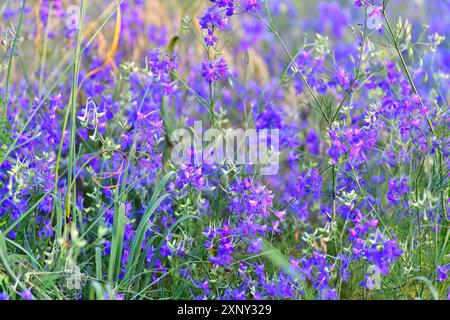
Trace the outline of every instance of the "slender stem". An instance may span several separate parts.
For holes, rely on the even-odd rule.
[[[79,74],[81,57],[80,54],[83,35],[82,34],[82,28],[85,11],[85,0],[81,0],[80,21],[77,40],[74,57],[75,60],[73,68],[72,85],[69,107],[71,116],[70,123],[70,143],[69,148],[68,171],[68,188],[72,186],[71,190],[67,190],[66,209],[66,218],[68,218],[70,214],[71,198],[73,203],[72,208],[72,222],[76,224],[76,217],[77,213],[76,208],[76,183],[72,183],[75,177],[75,172],[76,168],[75,164],[76,150],[76,120],[77,98],[78,78]]]
[[[323,109],[319,101],[312,88],[309,84],[306,78],[301,71],[301,70],[293,57],[290,52],[287,48],[283,40],[279,34],[276,28],[275,28],[270,24],[265,21],[259,14],[257,15],[251,12],[248,12],[256,18],[268,28],[275,36],[282,46],[285,52],[295,69],[295,72],[299,74],[309,93],[318,107],[322,115],[329,124],[329,118]]]
[[[422,108],[424,108],[424,104],[422,99],[415,84],[406,64],[395,35],[392,28],[387,15],[383,13],[389,32],[393,40],[395,49],[400,59],[403,68],[410,84],[414,92],[417,97]],[[435,137],[436,135],[435,130],[429,117],[427,113],[425,111],[425,117],[430,130]]]
[[[25,4],[25,0],[23,0],[22,3],[22,7],[19,19],[17,32],[15,33],[13,38],[12,41],[12,45],[10,53],[6,82],[5,87],[4,111],[4,113],[5,118],[7,117],[8,109],[8,99],[9,83],[11,74],[12,64],[12,60],[15,53],[15,48],[19,38],[20,34],[23,16],[24,12]]]
[[[53,10],[53,5],[50,5],[49,8],[47,23],[46,22],[44,37],[44,41],[41,58],[40,65],[39,75],[38,90],[38,94],[40,97],[42,87],[42,83],[44,74],[45,67],[48,48],[48,43],[50,27],[50,23],[52,18]]]
[[[19,139],[26,130],[33,120],[36,115],[47,100],[50,95],[53,91],[63,79],[66,75],[68,71],[72,68],[74,62],[72,62],[61,72],[59,72],[59,76],[56,80],[54,84],[46,91],[46,93],[34,110],[28,117],[27,120],[20,130],[19,133],[10,146],[7,151],[3,153],[0,159],[0,166],[7,159],[11,152],[17,148],[17,144]],[[101,30],[105,27],[107,23],[111,18],[116,10],[117,9],[113,9],[108,15],[102,23],[98,30],[96,30],[89,40],[80,52],[79,56],[80,55],[87,50]],[[59,166],[59,157],[57,157],[56,165]],[[121,0],[120,4],[121,3],[125,0]],[[56,170],[56,176],[58,171]],[[64,132],[65,130],[61,131]],[[57,181],[57,179],[54,180]]]
[[[400,61],[413,91],[417,97],[422,108],[423,111],[425,108],[423,101],[416,86],[412,77],[409,71],[398,42],[387,15],[385,11],[385,6],[383,9],[383,14],[389,33],[392,38],[396,52],[400,59]],[[445,177],[442,169],[444,168],[443,157],[442,152],[440,147],[437,147],[436,155],[438,159],[439,165],[439,171],[441,175],[441,181],[444,181]],[[443,212],[445,218],[448,223],[449,221],[445,200],[445,194],[443,189],[441,187],[440,195],[440,199]],[[438,138],[437,135],[430,119],[427,112],[424,112],[425,119],[431,132],[436,140],[437,142]]]
[[[215,106],[214,88],[212,82],[209,86],[210,95],[210,99],[209,103],[210,111],[211,114],[213,127],[216,127],[216,123]]]

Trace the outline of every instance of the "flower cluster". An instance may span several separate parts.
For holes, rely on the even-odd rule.
[[[88,1],[79,2],[76,27],[71,25],[72,13],[63,1],[7,2],[0,10],[0,230],[0,300],[73,299],[414,299],[449,298],[450,244],[448,237],[450,202],[450,93],[450,21],[434,18],[450,9],[446,1],[418,1],[413,6],[405,1],[358,0],[354,1],[293,1],[229,0],[175,1],[128,0],[116,2],[100,1],[97,9]],[[205,141],[189,150],[190,161],[180,164],[174,156],[181,142],[174,139],[179,128],[195,129],[198,122],[210,125],[218,144],[230,129],[255,132],[267,145],[257,144],[258,160],[267,148],[278,161],[276,174],[265,175],[264,164],[247,159],[254,140],[245,141],[245,160],[230,157],[212,164],[197,155],[209,147]],[[65,278],[73,265],[87,281],[73,291]],[[262,136],[264,131],[278,132],[269,138]],[[425,282],[431,290],[422,290]]]

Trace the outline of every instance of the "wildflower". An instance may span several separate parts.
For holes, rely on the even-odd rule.
[[[38,232],[40,237],[41,237],[44,239],[50,238],[54,236],[54,233],[53,228],[51,224],[51,219],[47,219],[44,223],[44,227]]]
[[[232,15],[234,10],[235,0],[211,0],[212,2],[216,2],[217,7],[220,8],[226,8],[226,13],[229,17],[230,16]]]
[[[259,238],[251,240],[250,244],[247,250],[248,253],[258,254],[259,253],[262,251],[263,243],[261,238]]]
[[[393,240],[389,240],[384,243],[384,258],[389,260],[391,262],[395,262],[399,256],[403,254],[403,253],[398,247],[397,243],[397,239],[391,239]]]
[[[283,211],[275,211],[274,214],[280,221],[283,221],[284,220],[286,215],[286,211],[285,210]]]
[[[177,182],[179,187],[182,188],[187,185],[193,185],[196,189],[201,190],[206,186],[206,182],[202,166],[198,165],[185,164],[181,164],[180,167],[179,173],[177,177]]]
[[[409,185],[408,187],[407,182],[406,178],[398,179],[390,178],[388,182],[389,190],[387,195],[387,199],[392,203],[394,204],[401,200],[402,196],[406,195],[409,191]]]
[[[209,282],[208,279],[206,279],[202,282],[197,282],[195,283],[197,287],[203,290],[204,294],[206,296],[210,294]]]
[[[207,30],[212,30],[215,28],[219,28],[217,29],[222,30],[226,27],[227,23],[227,19],[220,14],[216,7],[211,7],[206,10],[202,17],[199,18],[199,23],[202,29]]]
[[[250,11],[253,10],[258,10],[262,7],[261,6],[259,2],[259,0],[248,0],[247,3],[246,9]]]
[[[33,298],[33,296],[30,289],[26,289],[24,290],[20,293],[20,296],[25,300],[32,300]]]
[[[210,84],[211,84],[220,79],[226,76],[228,70],[228,66],[223,58],[219,59],[215,61],[205,62],[202,65],[202,75],[205,80]]]
[[[338,300],[338,297],[336,289],[331,289],[333,290],[327,290],[322,296],[324,300]]]
[[[245,300],[246,298],[246,294],[245,290],[240,289],[236,289],[232,291],[230,299],[231,298],[233,300]]]
[[[357,0],[354,2],[354,6],[359,7],[363,6],[363,5],[367,7],[374,4],[372,3],[376,0]]]
[[[335,80],[337,84],[344,88],[348,88],[350,84],[349,76],[345,70],[346,69],[338,68],[340,69],[336,70],[335,76]]]
[[[438,275],[437,280],[439,282],[443,282],[448,280],[448,273],[450,270],[450,263],[449,265],[443,266],[438,265],[437,267],[437,271]]]
[[[369,29],[382,30],[383,23],[382,20],[383,15],[382,10],[382,6],[370,6],[368,12],[367,26]]]
[[[318,197],[322,194],[322,189],[323,179],[319,173],[318,169],[313,169],[306,172],[302,173],[297,177],[296,186],[296,190],[294,196],[298,199],[302,198],[309,195],[313,195],[314,197]]]
[[[207,35],[205,37],[205,42],[207,46],[213,46],[215,45],[217,41],[217,37],[214,34],[212,30],[208,30]]]

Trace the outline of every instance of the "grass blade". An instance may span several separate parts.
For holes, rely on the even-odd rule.
[[[126,218],[125,213],[125,204],[120,203],[117,210],[115,210],[113,227],[112,236],[110,257],[108,271],[108,281],[117,281],[120,268],[121,256],[123,245],[123,239],[125,227]]]
[[[169,180],[173,176],[174,172],[170,172],[164,176],[157,186],[153,194],[148,207],[143,216],[140,222],[137,230],[131,247],[129,259],[128,260],[126,274],[124,280],[128,280],[133,270],[134,266],[138,259],[138,251],[141,249],[145,234],[149,224],[149,220],[154,211],[158,208],[162,201],[169,197],[169,194],[165,194],[159,198],[159,196]]]

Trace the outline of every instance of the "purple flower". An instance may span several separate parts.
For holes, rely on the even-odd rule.
[[[296,190],[294,196],[298,199],[311,195],[316,198],[321,196],[322,192],[323,179],[319,172],[316,168],[303,173],[297,176],[296,186]]]
[[[248,254],[249,253],[257,254],[261,252],[263,245],[263,243],[261,238],[259,238],[251,240],[250,244],[247,250]]]
[[[226,27],[227,23],[227,19],[220,14],[216,7],[209,7],[205,12],[203,16],[199,18],[199,23],[202,29],[207,30],[211,30],[217,27],[219,30],[223,30]]]
[[[259,2],[259,0],[247,0],[247,4],[246,9],[249,10],[258,10],[262,7],[261,6]]]
[[[369,9],[370,9],[368,14],[367,25],[369,29],[375,29],[380,31],[381,33],[383,24],[382,20],[383,16],[383,7],[381,6],[370,6]]]
[[[25,300],[33,300],[33,296],[30,289],[27,289],[23,290],[20,294],[21,297]]]
[[[357,0],[354,2],[354,6],[359,7],[363,6],[363,5],[367,7],[371,5],[373,5],[373,1],[376,1],[374,0]]]
[[[443,266],[438,265],[437,267],[437,271],[438,275],[437,280],[439,282],[443,282],[448,280],[448,273],[450,269],[450,263],[449,265]]]
[[[393,240],[389,240],[384,243],[384,250],[383,255],[384,253],[384,258],[389,260],[391,262],[395,262],[399,256],[403,255],[403,251],[399,249],[397,243],[397,239],[391,239]]]
[[[274,211],[274,215],[281,221],[283,221],[285,219],[286,215],[286,211],[284,210],[282,211]]]
[[[202,67],[202,75],[205,80],[210,84],[211,84],[218,80],[222,78],[226,75],[228,71],[228,67],[224,59],[220,57],[220,59],[214,61],[208,62],[203,62]]]
[[[387,195],[387,199],[393,204],[395,204],[401,200],[403,196],[407,194],[408,193],[410,189],[408,185],[407,184],[407,180],[406,178],[398,179],[390,178],[388,182],[388,185],[389,189]]]
[[[337,84],[346,89],[349,87],[350,83],[349,76],[345,69],[340,68],[336,70],[335,76],[335,80]]]
[[[205,296],[209,295],[211,291],[210,292],[209,283],[208,279],[206,279],[202,282],[195,282],[195,285],[199,288],[203,290]]]
[[[207,34],[204,39],[207,46],[213,46],[215,45],[217,41],[217,37],[215,36],[213,31],[209,29]]]

